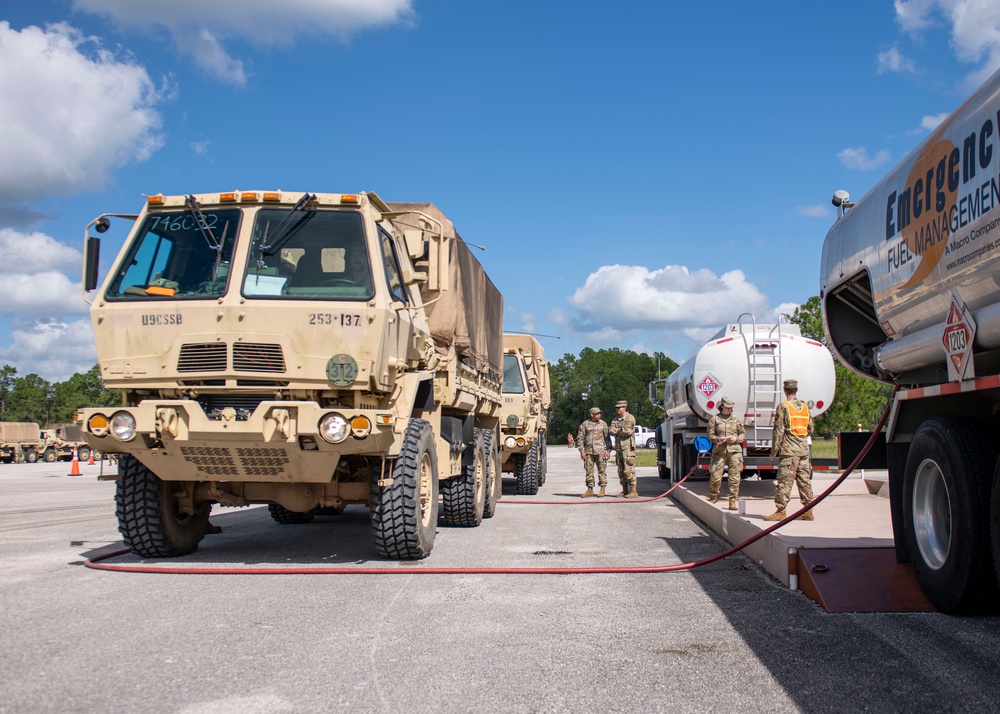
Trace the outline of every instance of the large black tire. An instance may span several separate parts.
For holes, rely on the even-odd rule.
[[[490,430],[484,430],[484,444],[486,456],[486,501],[483,514],[483,518],[491,518],[495,515],[497,503],[501,496],[502,488],[502,478],[499,448],[499,442],[494,432]]]
[[[909,554],[921,589],[936,608],[947,613],[975,612],[987,605],[995,592],[995,581],[990,549],[989,496],[996,455],[973,421],[954,417],[936,417],[922,423],[912,441],[905,465],[903,505],[904,531]]]
[[[43,453],[43,460],[47,463],[54,463],[57,459],[56,453],[54,449],[48,448]]]
[[[665,480],[669,480],[671,476],[671,470],[662,464],[658,464],[658,474],[659,478]]]
[[[383,487],[378,486],[377,477],[373,478],[371,493],[371,523],[377,552],[384,557],[394,559],[422,559],[431,553],[436,533],[439,490],[436,453],[433,430],[427,421],[412,418],[407,426],[401,451],[394,463],[391,474],[393,484]]]
[[[516,493],[520,495],[536,495],[539,487],[537,479],[537,472],[532,461],[528,457],[532,454],[516,454],[514,457],[516,484]]]
[[[119,461],[119,479],[116,492],[116,514],[124,543],[134,554],[147,558],[177,557],[195,551],[204,535],[211,508],[211,502],[199,503],[195,514],[181,514],[176,511],[173,497],[174,485],[160,480],[156,475],[131,455],[122,455]]]
[[[30,448],[23,451],[23,456],[25,463],[36,463],[38,460],[38,455],[36,450]]]
[[[655,438],[650,438],[646,441],[645,446],[645,448],[650,449],[654,449],[656,446]]]
[[[539,489],[544,483],[543,460],[542,450],[539,439],[533,440],[532,446],[527,455],[526,469],[532,470],[535,475],[535,480]]]
[[[279,504],[268,504],[268,509],[272,519],[278,523],[287,525],[294,524],[303,524],[311,522],[316,515],[317,509],[315,508],[305,512],[298,512],[290,510]]]
[[[477,527],[484,517],[485,504],[487,499],[487,461],[484,437],[481,429],[475,429],[473,446],[474,458],[471,464],[462,468],[460,476],[445,481],[441,486],[442,500],[442,520],[449,525],[467,527]]]

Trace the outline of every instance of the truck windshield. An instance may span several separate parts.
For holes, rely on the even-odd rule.
[[[524,393],[524,384],[521,369],[521,362],[518,355],[509,353],[504,355],[504,376],[502,388],[502,393]]]
[[[226,289],[234,241],[238,232],[241,213],[237,208],[204,212],[197,218],[191,211],[148,214],[125,260],[109,287],[105,298],[112,300],[162,300],[172,298],[214,298],[222,295]],[[213,247],[199,226],[200,220],[220,244]]]
[[[361,214],[354,211],[325,211],[311,210],[298,213],[281,229],[280,243],[274,252],[267,245],[275,243],[271,235],[289,215],[288,209],[269,209],[261,209],[257,215],[242,294],[249,297],[320,298],[343,300],[369,300],[373,295],[373,285]]]

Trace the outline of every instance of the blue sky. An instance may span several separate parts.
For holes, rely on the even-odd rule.
[[[822,241],[835,216],[829,197],[840,188],[859,198],[1000,64],[1000,3],[987,0],[857,0],[834,5],[787,0],[767,3],[590,2],[481,2],[470,0],[170,0],[36,0],[0,3],[0,295],[0,361],[56,382],[97,362],[85,305],[79,293],[83,227],[102,212],[137,213],[145,195],[235,190],[374,191],[388,201],[430,201],[446,212],[466,240],[487,247],[478,257],[505,297],[505,329],[559,336],[542,340],[550,360],[589,346],[661,351],[680,362],[705,338],[746,310],[767,321],[818,293]],[[106,234],[104,258],[123,240],[121,230]]]

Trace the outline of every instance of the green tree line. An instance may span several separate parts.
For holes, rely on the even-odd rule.
[[[578,356],[566,354],[556,363],[550,363],[551,407],[552,411],[548,434],[549,443],[566,443],[568,433],[576,433],[581,422],[588,418],[590,408],[596,406],[602,410],[602,418],[609,423],[616,416],[615,403],[623,399],[629,402],[629,410],[640,425],[651,427],[663,420],[663,412],[648,400],[648,383],[660,376],[665,377],[679,365],[659,352],[652,355],[614,348],[597,350],[585,347]]]
[[[84,374],[77,373],[63,382],[49,382],[34,373],[19,377],[16,368],[5,364],[0,370],[0,422],[35,422],[42,426],[48,423],[68,423],[73,421],[74,412],[82,407],[91,406],[112,406],[121,404],[121,390],[106,388],[96,365]]]

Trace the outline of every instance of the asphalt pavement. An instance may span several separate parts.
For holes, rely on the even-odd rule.
[[[581,500],[583,469],[576,451],[554,446],[548,452],[549,477],[537,496],[516,496],[509,477],[496,516],[475,529],[440,526],[432,555],[420,563],[388,564],[374,554],[367,511],[359,507],[303,525],[278,525],[263,507],[216,509],[212,519],[224,532],[205,538],[197,552],[179,560],[146,561],[127,554],[109,562],[182,566],[192,574],[132,574],[84,568],[84,560],[122,548],[114,517],[114,483],[96,481],[97,466],[82,466],[83,476],[67,476],[69,464],[0,465],[0,623],[5,653],[0,659],[0,712],[293,712],[344,709],[363,712],[716,712],[997,711],[1000,700],[1000,616],[958,618],[936,613],[833,615],[782,584],[741,554],[686,572],[619,574],[417,574],[419,568],[659,566],[698,561],[728,546],[673,499],[639,502]],[[398,575],[205,575],[198,567],[295,568],[350,565],[398,567]],[[653,497],[667,489],[652,467],[639,469],[639,494]],[[611,474],[608,492],[620,490]]]

